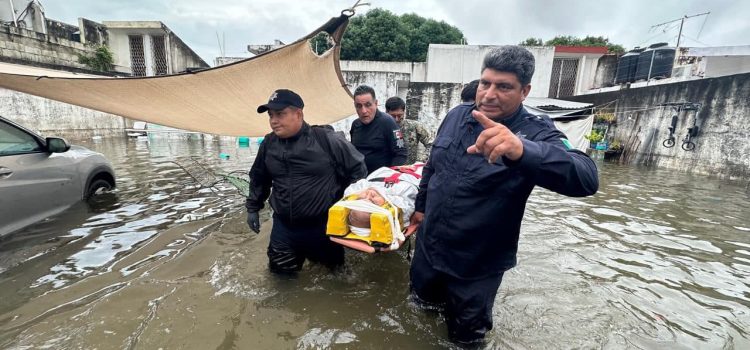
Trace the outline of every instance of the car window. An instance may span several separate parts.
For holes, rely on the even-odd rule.
[[[0,156],[14,155],[19,154],[39,152],[43,151],[43,147],[39,143],[36,138],[24,131],[0,120]]]

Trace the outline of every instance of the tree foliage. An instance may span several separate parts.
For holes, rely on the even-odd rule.
[[[552,46],[560,45],[573,46],[603,46],[607,47],[609,52],[616,53],[620,53],[625,51],[623,46],[609,42],[609,39],[601,36],[587,36],[582,39],[574,36],[557,36],[552,39],[545,42],[545,45]]]
[[[89,55],[78,54],[78,59],[79,63],[83,64],[89,67],[94,70],[104,72],[108,72],[112,70],[114,62],[113,54],[107,46],[101,45],[103,46],[97,46],[91,54]]]
[[[525,40],[519,43],[519,45],[524,46],[544,46],[543,40],[540,38],[536,38],[530,37]]]
[[[351,19],[343,38],[341,50],[341,58],[345,60],[400,61],[419,62],[425,61],[429,44],[458,44],[465,43],[465,37],[459,29],[442,21],[424,18],[415,14],[406,14],[398,16],[387,10],[381,9],[374,9],[361,16],[356,16]],[[325,38],[319,34],[311,42],[312,48],[318,47],[317,53],[321,53],[330,47],[323,44]]]
[[[609,39],[601,36],[587,36],[582,39],[574,36],[557,36],[552,39],[543,42],[541,38],[535,38],[531,37],[519,43],[519,45],[528,46],[602,46],[607,47],[610,53],[621,53],[625,51],[623,46],[609,42]]]

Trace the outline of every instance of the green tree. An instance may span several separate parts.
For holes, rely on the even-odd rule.
[[[415,14],[407,14],[398,16],[387,10],[375,8],[362,16],[352,17],[342,42],[341,57],[346,60],[404,61],[425,61],[429,44],[458,44],[465,43],[465,37],[459,29],[444,22],[424,18]]]
[[[101,46],[97,46],[91,54],[89,55],[78,54],[78,59],[79,63],[83,64],[89,67],[94,70],[104,72],[108,72],[112,70],[114,62],[113,55],[109,48],[103,45]]]
[[[316,54],[320,55],[325,52],[332,47],[331,39],[329,35],[325,32],[320,32],[314,37],[310,41],[310,45],[312,49]]]
[[[587,36],[582,39],[574,36],[557,36],[545,42],[545,45],[550,46],[562,45],[567,46],[602,46],[607,47],[609,52],[614,53],[621,53],[625,51],[623,46],[609,42],[609,39],[601,36]]]
[[[519,43],[519,45],[524,46],[543,46],[544,44],[542,39],[540,38],[536,38],[530,37],[525,40]]]

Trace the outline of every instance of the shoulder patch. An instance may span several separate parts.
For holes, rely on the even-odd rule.
[[[395,129],[394,131],[393,129],[393,134],[396,141],[396,145],[398,148],[402,148],[405,146],[404,143],[403,135],[400,129]]]
[[[574,148],[567,138],[560,138],[561,142],[565,145],[566,149],[570,150]]]

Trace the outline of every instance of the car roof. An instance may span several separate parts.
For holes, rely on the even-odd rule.
[[[31,134],[40,141],[44,143],[46,142],[46,139],[34,131],[27,128],[23,126],[0,115],[0,120],[29,133]]]

